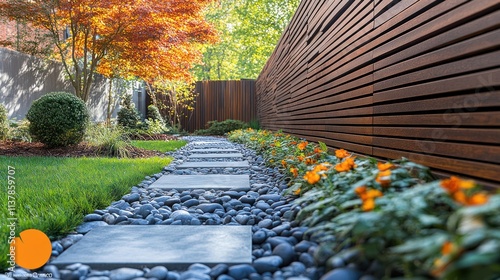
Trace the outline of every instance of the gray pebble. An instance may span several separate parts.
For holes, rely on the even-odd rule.
[[[111,270],[109,278],[112,280],[130,280],[136,278],[144,276],[144,272],[140,270],[131,268],[118,268],[120,269]]]

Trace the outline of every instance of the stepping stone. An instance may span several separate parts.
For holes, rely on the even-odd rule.
[[[238,153],[239,151],[235,149],[215,149],[212,148],[208,149],[194,149],[190,151],[193,153]]]
[[[223,141],[213,140],[215,141],[195,141],[190,143],[190,144],[195,145],[206,145],[223,144],[230,144],[230,142],[229,141],[225,141],[221,140]]]
[[[193,154],[187,157],[190,158],[241,158],[244,156],[240,153],[221,153],[217,154]]]
[[[76,263],[82,263],[88,265],[93,269],[106,270],[123,267],[141,268],[146,267],[150,268],[160,265],[172,270],[183,270],[193,263],[200,263],[210,266],[214,266],[220,263],[231,265],[236,264],[252,263],[252,231],[250,226],[199,226],[145,225],[125,225],[123,226],[114,226],[98,227],[87,234],[78,242],[70,247],[51,263],[60,268]]]
[[[202,161],[204,162],[185,162],[181,164],[176,167],[177,169],[198,168],[247,168],[250,166],[249,165],[248,161],[242,161],[220,162],[208,162]]]
[[[250,190],[249,175],[211,175],[164,175],[147,188],[166,189],[175,189],[179,190],[190,189],[205,189],[228,190],[233,188],[237,188],[243,190],[245,189]]]

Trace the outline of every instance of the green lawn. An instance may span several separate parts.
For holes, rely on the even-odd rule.
[[[182,140],[174,141],[150,141],[134,140],[130,142],[134,146],[140,148],[162,152],[166,152],[173,151],[180,148],[184,146],[187,142]]]
[[[2,222],[0,229],[0,235],[5,237],[5,242],[0,242],[0,268],[6,268],[8,249],[7,238],[8,234],[8,227],[4,226],[9,215],[7,207],[7,187],[15,184],[15,205],[18,220],[17,233],[25,229],[31,228],[38,229],[46,233],[49,237],[54,238],[67,233],[74,229],[83,220],[83,216],[94,211],[109,206],[112,201],[118,200],[125,194],[129,192],[132,186],[142,181],[145,176],[160,172],[164,166],[168,165],[172,159],[164,157],[129,159],[103,158],[65,158],[43,157],[10,157],[0,156],[0,180],[2,187],[0,194],[0,218]],[[15,174],[12,174],[11,166],[15,168]]]

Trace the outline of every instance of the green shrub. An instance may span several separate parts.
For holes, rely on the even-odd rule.
[[[0,105],[0,140],[4,140],[7,138],[9,130],[9,126],[7,112],[6,108],[1,104]]]
[[[117,121],[119,125],[125,128],[130,129],[141,129],[143,126],[140,115],[132,101],[132,95],[126,95],[121,103],[121,107],[122,107],[119,111],[117,115]]]
[[[160,123],[165,124],[164,120],[160,113],[158,108],[154,105],[149,105],[147,109],[147,119],[154,121],[159,121]]]
[[[50,93],[36,100],[28,111],[27,118],[30,122],[29,131],[34,136],[41,142],[50,147],[55,147],[66,146],[79,143],[83,138],[89,119],[89,115],[85,103],[77,97],[69,93],[63,92]]]
[[[97,124],[90,126],[86,134],[85,139],[90,146],[98,147],[98,151],[99,155],[111,157],[129,157],[132,146],[128,137],[122,128],[116,126],[110,127],[100,124]]]
[[[147,134],[152,135],[157,134],[161,134],[169,132],[169,128],[165,125],[165,123],[160,120],[156,119],[154,120],[149,118],[145,121],[147,125],[147,129],[144,132]]]
[[[10,125],[8,136],[9,139],[15,141],[27,142],[31,143],[33,140],[33,138],[30,133],[29,129],[30,123],[28,120],[25,119],[18,122],[11,122]]]
[[[239,120],[235,120],[229,119],[221,122],[215,121],[211,121],[207,123],[208,128],[206,129],[196,131],[195,134],[200,135],[223,135],[234,130],[246,128],[247,124]]]
[[[255,119],[251,120],[248,124],[248,128],[249,127],[253,129],[258,130],[260,129],[260,124],[259,120]]]

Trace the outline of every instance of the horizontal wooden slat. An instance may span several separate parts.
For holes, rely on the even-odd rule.
[[[500,131],[500,50],[500,1],[482,0],[470,1],[466,0],[446,1],[420,0],[397,1],[381,0],[374,1],[308,0],[303,2],[257,80],[258,115],[264,128],[279,129],[315,141],[321,141],[334,148],[344,148],[368,155],[392,158],[410,154],[418,162],[434,167],[440,172],[454,172],[500,184],[500,176],[493,176],[494,172],[498,174]],[[472,172],[471,163],[484,168],[484,172]]]
[[[472,160],[460,160],[449,158],[411,152],[405,151],[400,151],[383,148],[373,147],[373,155],[378,157],[395,159],[403,157],[407,158],[412,161],[422,164],[429,167],[441,170],[446,170],[455,173],[463,174],[469,177],[475,177],[492,181],[498,183],[498,174],[500,174],[500,165],[494,164],[483,163]]]

